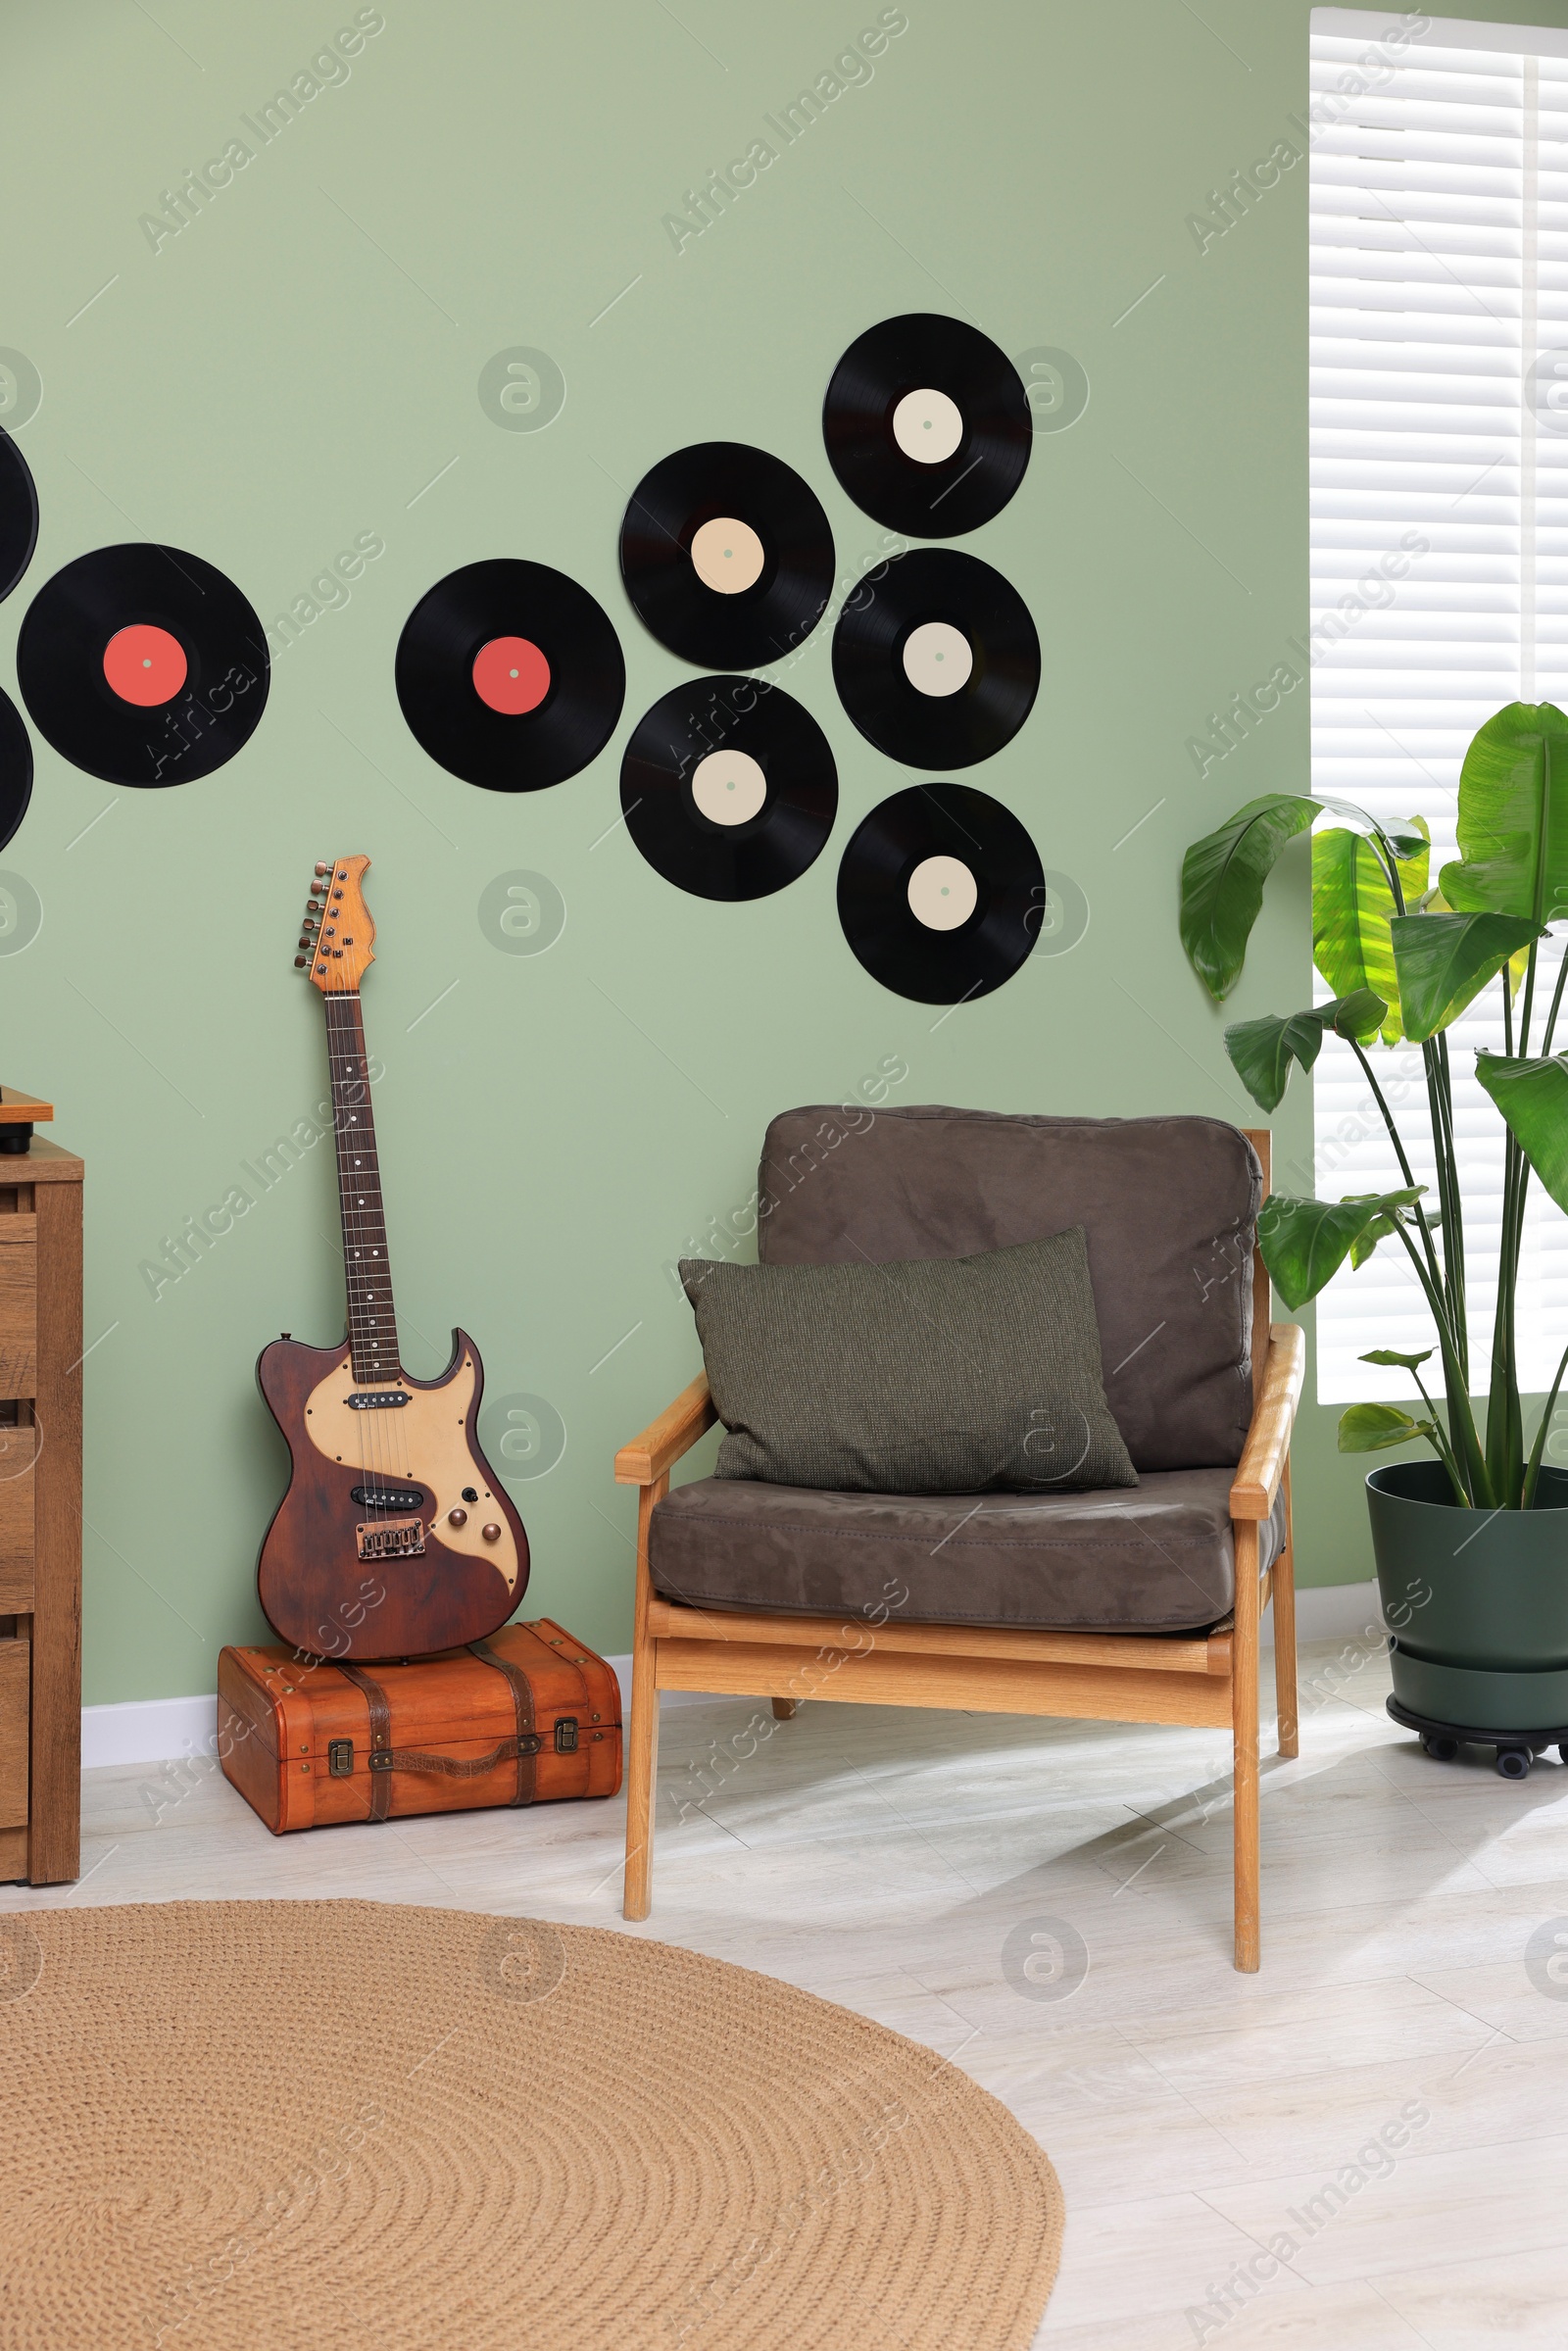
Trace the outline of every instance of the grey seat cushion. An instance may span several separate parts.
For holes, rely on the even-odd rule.
[[[1261,1191],[1260,1163],[1242,1131],[1214,1118],[1177,1115],[1125,1120],[1005,1115],[940,1106],[875,1109],[854,1104],[796,1108],[773,1118],[764,1141],[759,1181],[758,1252],[763,1264],[816,1264],[970,1256],[1083,1226],[1099,1322],[1105,1396],[1139,1473],[1238,1462],[1251,1416],[1250,1333],[1252,1248]]]
[[[1136,1489],[1051,1494],[895,1495],[834,1493],[731,1480],[701,1479],[674,1490],[653,1510],[649,1559],[654,1586],[667,1599],[729,1611],[753,1611],[1042,1630],[1177,1632],[1206,1628],[1230,1611],[1236,1589],[1228,1501],[1231,1473],[1223,1468],[1147,1473]],[[1283,1508],[1260,1529],[1260,1562],[1269,1565],[1283,1541]]]

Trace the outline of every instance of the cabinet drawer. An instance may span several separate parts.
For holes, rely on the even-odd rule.
[[[34,1458],[39,1432],[35,1424],[0,1424],[0,1616],[30,1613],[34,1604]]]
[[[28,1816],[29,1642],[22,1639],[0,1640],[0,1830],[24,1827]]]
[[[35,1392],[36,1325],[36,1217],[34,1213],[0,1214],[0,1398],[30,1397]]]

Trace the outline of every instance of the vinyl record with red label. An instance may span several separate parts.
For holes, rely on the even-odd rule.
[[[396,657],[396,691],[406,721],[424,750],[451,772],[478,787],[501,792],[532,791],[560,783],[585,767],[606,744],[617,723],[624,695],[624,664],[616,633],[604,610],[579,583],[542,563],[520,559],[493,559],[469,564],[438,581],[417,604],[402,630]]]
[[[948,781],[908,788],[879,805],[858,826],[845,852],[838,876],[838,911],[848,944],[866,970],[889,989],[916,1002],[956,1004],[989,994],[1013,976],[1032,952],[1045,900],[1042,862],[1028,831],[1001,802],[971,787]]]
[[[32,752],[25,726],[11,698],[0,690],[0,850],[4,849],[17,832],[27,809],[32,784]]]
[[[24,572],[34,551],[38,525],[38,502],[30,470],[12,436],[0,429],[0,600],[9,595]]]
[[[172,787],[210,774],[233,757],[255,730],[267,703],[270,671],[264,629],[249,602],[222,571],[184,550],[134,542],[97,550],[67,564],[35,595],[23,623],[17,654],[19,679],[28,712],[50,744],[76,766],[105,780],[137,788]]]
[[[663,696],[640,720],[623,757],[620,789],[626,827],[639,851],[664,878],[696,896],[732,903],[769,895],[797,879],[815,859],[831,832],[837,808],[837,775],[832,754],[821,728],[799,702],[764,680],[727,675],[700,678]]]
[[[1002,574],[972,556],[949,549],[922,549],[890,560],[881,578],[858,589],[840,612],[833,639],[833,675],[846,710],[862,734],[880,750],[903,762],[932,769],[968,766],[992,756],[1012,739],[1027,718],[1040,683],[1041,648],[1028,608]]]
[[[976,328],[939,314],[911,314],[883,321],[851,344],[833,373],[824,402],[823,430],[829,459],[844,490],[864,512],[893,528],[916,538],[949,538],[974,529],[996,516],[1021,484],[1029,459],[1033,421],[1026,390],[1014,367],[998,346]]]
[[[676,451],[650,470],[631,497],[622,525],[619,560],[627,594],[639,615],[661,643],[683,659],[707,667],[756,667],[781,660],[814,628],[827,606],[834,575],[834,547],[826,514],[808,483],[781,460],[744,443],[710,442]]]

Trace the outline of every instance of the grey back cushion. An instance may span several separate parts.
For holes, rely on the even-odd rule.
[[[717,1477],[839,1491],[910,1494],[1135,1486],[1137,1478],[1102,1388],[1099,1335],[1082,1231],[1076,1227],[1052,1238],[975,1256],[907,1262],[780,1266],[682,1259],[679,1271],[694,1308],[715,1407],[726,1428],[717,1460]]]
[[[1260,1163],[1242,1131],[1207,1116],[1165,1116],[1129,1120],[1003,1115],[942,1106],[875,1108],[854,1105],[799,1107],[773,1119],[764,1142],[759,1181],[759,1255],[770,1266],[970,1255],[1082,1226],[1099,1321],[1106,1398],[1138,1471],[1234,1465],[1240,1458],[1251,1414],[1251,1262],[1261,1187]]]

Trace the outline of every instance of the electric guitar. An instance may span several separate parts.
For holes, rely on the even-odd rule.
[[[484,1380],[478,1350],[460,1329],[448,1368],[434,1381],[415,1380],[401,1368],[360,995],[374,933],[362,891],[368,857],[358,855],[316,865],[296,960],[324,998],[347,1296],[347,1337],[333,1347],[305,1347],[287,1335],[263,1348],[257,1382],[293,1455],[291,1482],[263,1542],[258,1566],[260,1605],[279,1637],[312,1655],[374,1660],[427,1653],[483,1639],[511,1617],[526,1587],[530,1556],[523,1523],[479,1450],[476,1423]]]

